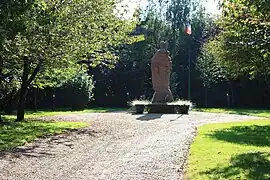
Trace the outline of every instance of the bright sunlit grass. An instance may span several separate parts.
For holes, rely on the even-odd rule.
[[[252,179],[257,180],[270,179],[270,120],[255,120],[257,121],[239,122],[235,123],[213,124],[203,126],[198,128],[198,134],[193,144],[192,143],[188,162],[187,179],[201,180],[224,179]]]
[[[24,144],[32,141],[40,137],[57,134],[65,132],[69,130],[81,128],[86,127],[88,124],[84,122],[59,122],[37,121],[33,121],[35,120],[29,121],[19,122],[15,122],[14,123],[15,119],[11,117],[6,117],[3,124],[0,124],[0,151],[5,150],[13,149],[13,148],[24,145]]]
[[[224,113],[235,114],[246,115],[262,117],[270,118],[270,110],[253,109],[233,109],[217,108],[199,108],[195,110],[204,112],[219,113]]]
[[[58,110],[54,111],[46,110],[30,111],[26,111],[25,114],[25,118],[28,119],[38,119],[40,117],[50,116],[66,114],[71,114],[88,113],[104,113],[114,111],[121,110],[123,109],[115,108],[94,108],[92,109],[88,109],[75,111],[67,110]],[[7,115],[9,116],[3,115],[3,117],[5,117],[16,118],[16,117],[15,113],[14,115]]]
[[[88,124],[84,122],[68,122],[40,121],[42,120],[36,121],[41,117],[57,115],[66,114],[90,113],[102,113],[121,110],[117,108],[95,108],[93,109],[89,109],[78,111],[60,110],[62,111],[50,111],[46,110],[40,111],[26,111],[25,116],[26,121],[20,122],[15,122],[16,115],[3,115],[4,122],[1,124],[0,122],[0,151],[3,150],[13,149],[14,148],[23,145],[36,139],[44,136],[62,133],[69,130],[81,128],[87,126]]]

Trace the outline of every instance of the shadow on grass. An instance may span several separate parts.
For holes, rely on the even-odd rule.
[[[234,126],[230,128],[218,130],[208,135],[209,136],[218,140],[226,141],[228,142],[240,144],[244,144],[258,146],[270,146],[270,125],[260,126],[254,125],[250,125],[252,126]]]
[[[212,179],[250,179],[263,180],[270,179],[270,153],[268,152],[253,152],[249,153],[246,153],[237,155],[231,158],[231,165],[226,167],[217,167],[207,171],[201,173],[201,174],[205,174],[212,177]]]
[[[265,118],[270,117],[270,110],[254,109],[253,110],[251,109],[228,109],[229,113],[232,114],[247,115],[252,116],[265,117],[267,117]]]
[[[75,122],[61,122],[39,121],[34,121],[14,122],[10,120],[6,121],[2,124],[0,124],[0,152],[11,150],[19,146],[21,146],[38,138],[61,133],[68,131],[74,130],[78,128],[84,127],[85,125],[79,122],[73,123]]]
[[[54,111],[50,109],[38,109],[37,111],[31,110],[26,110],[25,113],[25,117],[29,119],[29,117],[32,118],[36,118],[39,116],[51,116],[61,114],[65,114],[82,113],[101,113],[116,112],[125,111],[128,109],[124,108],[114,108],[100,107],[96,107],[98,108],[84,109],[64,109],[58,108],[60,109],[55,109]],[[9,114],[5,114],[3,115],[15,116],[12,118],[15,118],[16,114],[16,112],[13,112]]]
[[[3,147],[1,147],[0,154],[0,158],[5,156],[7,155],[13,157],[20,157],[22,156],[32,158],[32,157],[36,158],[52,156],[52,157],[62,152],[54,151],[60,146],[61,149],[68,149],[73,148],[75,142],[73,138],[70,138],[70,133],[71,133],[77,137],[83,135],[89,136],[93,136],[94,137],[99,132],[87,128],[83,129],[69,129],[68,133],[65,133],[52,136],[47,136],[47,138],[38,140],[31,144],[25,146],[15,147],[22,144],[20,144],[14,141],[6,144],[10,147],[3,150]],[[23,139],[25,133],[17,134],[22,136],[16,138],[17,140],[19,139]],[[46,131],[46,128],[42,130]],[[0,139],[1,142],[4,139]],[[31,127],[30,130],[32,130]],[[10,136],[13,137],[15,136]]]

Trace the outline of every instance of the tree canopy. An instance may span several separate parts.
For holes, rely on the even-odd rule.
[[[219,0],[223,12],[218,16],[210,16],[206,11],[201,1],[185,0],[149,0],[147,10],[137,9],[132,19],[123,18],[121,13],[126,11],[118,11],[120,6],[118,0],[76,0],[72,1],[54,0],[29,0],[25,1],[3,0],[0,6],[0,92],[1,104],[8,105],[11,100],[17,103],[18,120],[23,120],[24,103],[27,107],[38,106],[49,108],[52,101],[56,103],[52,106],[65,107],[105,106],[126,106],[128,101],[141,98],[146,99],[151,99],[153,93],[151,81],[150,60],[162,40],[168,41],[170,54],[173,64],[171,79],[171,89],[175,98],[187,99],[190,84],[191,90],[191,99],[199,106],[223,106],[232,105],[269,107],[270,87],[269,32],[269,2],[265,0]],[[185,34],[184,29],[188,23],[192,29],[192,35]],[[75,97],[66,101],[65,95]],[[243,94],[244,89],[250,90]]]
[[[270,42],[270,19],[269,2],[266,0],[265,1],[257,0],[252,1],[246,0],[230,0],[228,1],[223,1],[222,6],[222,17],[219,19],[218,24],[221,29],[220,34],[208,44],[209,48],[208,49],[214,54],[216,58],[222,65],[226,67],[236,76],[249,74],[252,79],[257,75],[269,75],[270,69],[270,60],[269,56]]]
[[[104,59],[113,61],[117,59],[117,55],[114,50],[114,48],[124,43],[131,43],[137,40],[136,37],[129,36],[136,24],[136,19],[132,21],[120,19],[115,11],[117,2],[113,0],[94,0],[90,1],[78,0],[73,1],[51,0],[40,0],[20,1],[6,0],[1,6],[1,23],[0,27],[1,35],[0,59],[1,67],[0,71],[1,77],[1,89],[4,89],[5,82],[13,80],[18,81],[21,83],[18,107],[18,120],[23,120],[23,105],[27,90],[30,84],[35,81],[35,86],[43,87],[52,85],[51,80],[54,76],[58,78],[66,77],[68,71],[72,73],[71,69],[75,69],[77,60],[94,57],[93,65],[101,63]]]

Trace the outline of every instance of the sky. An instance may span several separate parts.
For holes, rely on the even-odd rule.
[[[134,11],[134,9],[138,7],[139,6],[143,9],[147,6],[148,2],[148,0],[123,0],[124,2],[122,3],[128,5],[129,12],[128,12],[126,16],[129,17],[131,17]],[[218,10],[217,4],[218,6],[218,0],[203,0],[203,5],[205,6],[206,10],[207,13],[216,14],[220,14],[220,12],[222,11]]]
[[[220,14],[221,12],[222,11],[218,9],[218,1],[216,0],[208,0],[208,1],[203,3],[206,8],[206,11],[209,13],[216,14]]]

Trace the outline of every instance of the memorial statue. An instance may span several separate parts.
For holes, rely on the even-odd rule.
[[[169,55],[169,51],[167,50],[168,46],[167,42],[162,41],[160,44],[160,49],[156,51],[151,61],[152,80],[153,88],[155,92],[152,99],[152,103],[164,103],[173,101],[173,97],[169,85],[170,87],[170,75],[172,68],[172,64],[171,59]]]

